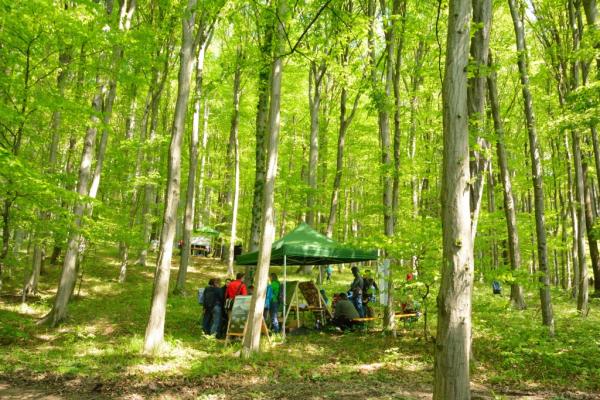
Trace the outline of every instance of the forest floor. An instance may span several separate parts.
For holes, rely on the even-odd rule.
[[[188,296],[169,296],[166,326],[166,343],[162,356],[144,357],[141,351],[151,295],[154,267],[131,266],[125,284],[117,283],[118,267],[116,258],[97,253],[86,260],[82,282],[75,290],[76,296],[70,305],[68,321],[56,329],[36,325],[36,321],[49,310],[58,279],[59,267],[49,267],[42,277],[40,295],[21,305],[19,294],[20,276],[6,282],[4,294],[0,298],[0,399],[98,399],[109,398],[134,399],[329,399],[431,399],[434,345],[430,333],[424,335],[423,319],[410,327],[402,327],[397,338],[386,337],[379,333],[356,332],[341,334],[312,331],[299,335],[290,335],[284,345],[278,337],[260,354],[248,361],[239,359],[239,343],[230,344],[202,335],[199,322],[201,310],[196,301],[196,288],[205,286],[209,277],[225,277],[225,266],[214,259],[196,258],[188,276]],[[474,327],[472,381],[473,399],[600,399],[600,301],[594,298],[588,318],[578,317],[573,303],[562,291],[553,291],[557,334],[551,339],[541,325],[537,297],[533,290],[527,296],[529,308],[523,311],[510,310],[506,296],[492,296],[488,284],[475,289],[473,312]],[[347,287],[351,278],[349,272],[340,274],[336,270],[332,284],[325,285],[328,295]],[[175,280],[177,267],[174,263],[171,276]]]

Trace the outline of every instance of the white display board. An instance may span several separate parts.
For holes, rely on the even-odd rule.
[[[388,282],[390,275],[390,260],[386,258],[383,262],[378,265],[378,270],[379,284],[378,282],[380,298],[380,303],[384,305],[387,304],[388,288]]]

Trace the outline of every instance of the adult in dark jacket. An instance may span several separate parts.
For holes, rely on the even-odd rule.
[[[225,289],[221,287],[221,283],[220,279],[216,278],[210,281],[211,285],[205,289],[204,298],[205,318],[208,313],[210,322],[203,326],[205,334],[215,335],[219,332],[221,324],[223,311]]]
[[[204,290],[202,304],[203,308],[202,329],[205,334],[209,334],[211,326],[212,320],[212,310],[213,302],[212,298],[214,297],[212,293],[214,285],[214,278],[211,278],[208,282],[208,286]]]
[[[340,293],[335,305],[333,323],[337,326],[342,329],[346,329],[352,327],[353,323],[352,320],[360,317],[358,312],[355,307],[353,303],[350,301],[345,293]]]

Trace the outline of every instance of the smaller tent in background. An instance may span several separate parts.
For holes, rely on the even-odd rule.
[[[199,255],[208,256],[214,248],[213,240],[219,237],[220,233],[214,229],[206,226],[200,228],[193,231],[193,235],[191,239],[191,248],[190,250],[192,255]]]
[[[198,228],[193,231],[194,235],[210,236],[214,237],[218,237],[220,234],[220,232],[212,228],[205,226]]]

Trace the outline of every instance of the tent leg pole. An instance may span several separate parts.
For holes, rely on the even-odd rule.
[[[286,336],[286,311],[287,305],[286,307],[287,301],[286,303],[287,281],[287,257],[285,254],[283,258],[284,274],[284,282],[283,303],[283,312],[282,333],[282,337],[284,342],[285,342]]]

